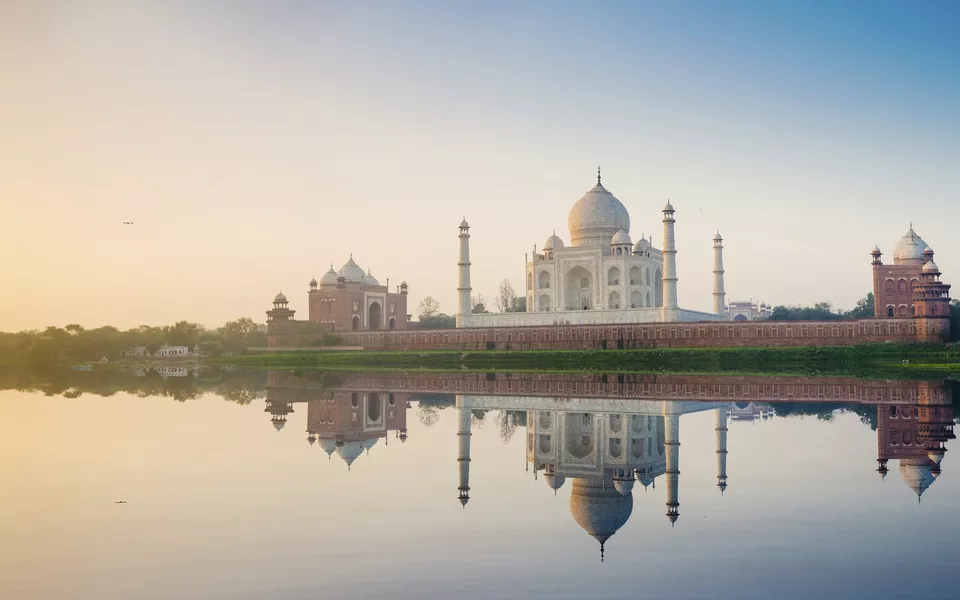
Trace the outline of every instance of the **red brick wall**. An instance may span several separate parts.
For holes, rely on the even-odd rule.
[[[913,287],[919,280],[922,267],[913,265],[874,265],[874,283],[875,317],[880,318],[888,318],[887,307],[894,307],[895,317],[913,317]]]

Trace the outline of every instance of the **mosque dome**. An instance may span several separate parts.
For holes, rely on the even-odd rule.
[[[924,260],[924,252],[928,247],[926,243],[915,233],[911,225],[910,229],[898,242],[894,247],[893,256],[895,263],[901,263],[907,261]]]
[[[378,438],[370,438],[368,439],[363,441],[362,444],[363,448],[368,450],[378,443]]]
[[[553,475],[546,475],[545,478],[547,484],[551,489],[556,490],[562,487],[565,482],[565,477],[562,475],[557,476]]]
[[[285,420],[278,419],[274,419],[273,418],[272,423],[275,429],[279,432],[285,426],[286,422]]]
[[[668,200],[663,210],[663,212],[675,212],[673,207],[671,203],[668,198]]]
[[[922,271],[929,273],[939,273],[939,269],[932,259],[923,266]]]
[[[632,241],[629,234],[626,230],[621,229],[614,235],[611,241],[611,245],[632,245]]]
[[[568,218],[568,226],[573,246],[588,246],[607,245],[612,237],[620,230],[630,230],[630,218],[625,206],[599,183],[599,176],[598,183],[576,202],[570,211]]]
[[[919,498],[923,493],[936,479],[931,470],[931,462],[926,458],[920,459],[902,459],[900,462],[900,475],[904,482],[916,493]]]
[[[319,446],[329,457],[333,452],[337,450],[336,444],[336,440],[333,438],[319,438]]]
[[[338,274],[333,268],[331,263],[330,268],[322,277],[319,282],[321,286],[332,285],[336,285],[338,282]]]
[[[573,517],[579,526],[602,544],[619,530],[627,521],[632,513],[633,501],[632,494],[623,495],[615,489],[609,480],[605,481],[599,478],[574,478],[570,499],[570,509]]]
[[[340,276],[344,277],[347,282],[351,282],[358,283],[362,281],[365,276],[365,274],[361,267],[358,266],[351,255],[348,261],[343,266],[340,271]]]
[[[368,285],[375,286],[379,286],[380,284],[377,279],[373,277],[369,269],[367,273],[363,278],[363,282]]]
[[[359,441],[351,441],[335,449],[337,452],[346,463],[349,466],[363,453],[364,447]]]
[[[315,277],[311,279],[309,283],[310,287],[315,287],[319,284],[318,283]]]
[[[548,238],[544,244],[543,249],[546,250],[559,250],[564,248],[564,243],[560,237],[555,234]]]
[[[287,299],[285,295],[281,292],[276,295],[274,299],[274,303],[287,303]]]
[[[315,444],[316,440],[316,436],[312,433],[311,432],[307,438],[308,443],[312,446]]]
[[[645,251],[651,247],[651,242],[644,237],[646,236],[642,236],[640,240],[638,240],[634,246],[634,252],[639,253]]]

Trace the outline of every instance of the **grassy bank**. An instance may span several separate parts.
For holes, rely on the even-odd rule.
[[[907,345],[873,344],[847,347],[667,349],[644,350],[538,351],[489,351],[467,352],[452,351],[400,352],[297,352],[250,355],[217,360],[223,363],[271,368],[300,368],[386,370],[407,370],[411,369],[497,371],[580,371],[673,373],[728,373],[830,375],[841,374],[864,377],[914,378],[960,376],[960,350],[939,345]]]

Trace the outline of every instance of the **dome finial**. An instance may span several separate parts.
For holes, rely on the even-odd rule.
[[[605,562],[604,561],[604,542],[601,542],[600,547],[600,551],[601,563]]]
[[[598,166],[597,173],[597,184],[600,185],[601,183],[601,170],[600,166]]]

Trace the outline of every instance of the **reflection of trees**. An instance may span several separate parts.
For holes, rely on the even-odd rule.
[[[806,402],[802,403],[788,402],[778,402],[772,405],[776,415],[782,417],[801,416],[812,416],[821,421],[833,421],[837,413],[852,413],[858,415],[861,422],[868,426],[875,431],[877,427],[877,406],[854,404],[845,404],[818,402]]]
[[[499,429],[499,435],[504,444],[509,443],[516,431],[518,427],[526,426],[526,411],[498,411],[497,417],[497,421]]]
[[[420,403],[418,405],[418,418],[421,424],[422,424],[426,427],[431,427],[439,420],[439,408],[433,405]]]

